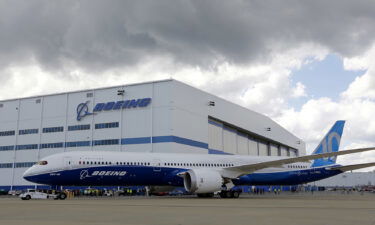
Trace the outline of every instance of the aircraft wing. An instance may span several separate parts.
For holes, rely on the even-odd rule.
[[[325,153],[310,155],[291,158],[287,158],[278,160],[267,161],[258,163],[244,165],[224,168],[225,176],[230,178],[237,177],[247,174],[253,173],[255,171],[266,168],[273,167],[278,167],[287,164],[299,162],[304,162],[309,161],[314,159],[331,157],[341,155],[351,154],[356,153],[368,151],[375,150],[375,146],[370,148],[361,148],[348,150],[344,150],[336,152]]]
[[[343,172],[348,171],[364,168],[369,167],[375,166],[375,162],[370,163],[358,164],[342,166],[337,166],[329,168],[326,169],[333,170],[339,170]]]

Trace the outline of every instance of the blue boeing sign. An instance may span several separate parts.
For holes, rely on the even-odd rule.
[[[139,108],[147,107],[151,102],[151,98],[144,98],[142,99],[136,99],[128,100],[122,101],[124,100],[118,101],[113,101],[105,103],[98,103],[94,106],[93,112],[89,112],[88,105],[89,101],[88,101],[84,103],[80,103],[77,107],[76,112],[77,110],[77,121],[80,121],[83,117],[97,113],[103,111],[107,111],[124,109]]]
[[[84,102],[86,103],[80,103],[77,107],[76,112],[77,110],[77,121],[79,121],[84,117],[88,115],[92,115],[94,113],[89,112],[88,105],[89,101]]]

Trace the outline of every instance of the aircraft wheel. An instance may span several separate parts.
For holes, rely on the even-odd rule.
[[[65,193],[61,193],[59,196],[60,201],[61,200],[65,200],[67,196]]]
[[[234,191],[232,194],[233,198],[239,198],[240,193],[238,191]]]

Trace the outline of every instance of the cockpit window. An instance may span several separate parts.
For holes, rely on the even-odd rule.
[[[41,165],[47,165],[49,163],[46,161],[40,161],[36,164]]]

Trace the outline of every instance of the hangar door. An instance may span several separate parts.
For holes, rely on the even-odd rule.
[[[232,154],[260,156],[289,156],[289,148],[285,146],[275,143],[271,140],[262,139],[261,137],[255,137],[249,132],[248,134],[245,130],[240,130],[224,122],[220,122],[214,119],[210,118],[208,120],[208,145],[210,150],[216,150],[212,153],[218,153],[223,152]],[[296,156],[298,150],[294,149],[290,149],[290,156]],[[219,151],[221,152],[214,152]]]
[[[221,151],[223,151],[223,127],[222,123],[210,120],[209,121],[208,127],[209,139],[209,149]]]

